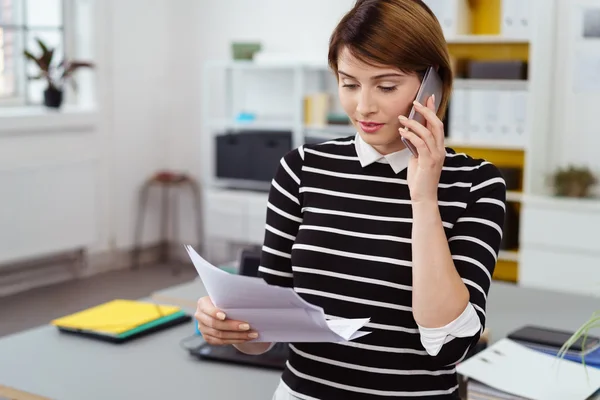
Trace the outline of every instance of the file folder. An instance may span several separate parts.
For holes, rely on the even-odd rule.
[[[51,325],[55,326],[62,332],[76,334],[114,342],[121,342],[188,321],[192,318],[183,312],[179,307],[160,305],[152,303],[120,299],[116,299],[51,321]]]

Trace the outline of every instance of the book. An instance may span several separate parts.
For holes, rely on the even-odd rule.
[[[152,323],[156,325],[174,318],[173,315],[177,313],[181,314],[181,308],[173,306],[160,305],[153,303],[130,300],[116,299],[51,321],[51,325],[67,330],[85,332],[91,332],[113,336],[126,335],[132,331]]]

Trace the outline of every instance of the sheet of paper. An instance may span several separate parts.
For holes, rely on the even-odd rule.
[[[368,318],[327,321],[322,308],[309,303],[298,295],[292,288],[286,288],[270,285],[258,278],[230,274],[212,265],[205,260],[190,246],[185,247],[213,303],[226,314],[228,318],[246,322],[259,333],[259,338],[254,341],[267,342],[336,342],[352,340],[370,333],[358,330],[371,320]]]
[[[588,367],[586,376],[586,371],[582,364],[562,359],[530,349],[509,339],[502,339],[485,350],[460,363],[457,368],[458,373],[496,389],[519,396],[534,400],[585,400],[600,388],[600,370]]]
[[[346,340],[350,340],[357,331],[367,323],[369,322],[369,319],[349,319],[351,320],[344,319],[339,320],[330,320],[326,322],[329,328],[340,336],[344,337]]]

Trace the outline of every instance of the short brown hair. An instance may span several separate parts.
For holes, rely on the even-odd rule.
[[[448,48],[441,26],[432,11],[420,0],[357,0],[354,6],[341,20],[331,35],[328,58],[329,66],[338,75],[338,57],[344,46],[359,60],[374,66],[393,66],[406,73],[416,72],[422,77],[428,66],[437,66],[439,74],[444,84],[443,94],[437,116],[441,119],[445,116],[452,87],[453,78]]]

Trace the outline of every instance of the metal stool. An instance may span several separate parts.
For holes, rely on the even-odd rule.
[[[141,243],[144,224],[144,215],[148,200],[150,189],[155,186],[160,187],[162,192],[160,233],[162,238],[159,247],[159,263],[166,263],[171,262],[170,253],[170,246],[172,243],[179,244],[177,239],[178,231],[178,198],[176,198],[171,208],[170,199],[170,193],[173,189],[177,193],[178,189],[189,188],[192,192],[196,213],[196,223],[197,239],[198,243],[195,247],[198,252],[202,253],[201,199],[199,186],[192,178],[186,175],[167,171],[160,171],[144,183],[139,194],[139,205],[136,225],[134,235],[134,244],[131,263],[132,269],[139,269],[139,257],[141,250]],[[181,260],[173,264],[173,273],[178,274],[181,270]],[[170,224],[173,227],[173,237],[169,240],[168,233]],[[173,217],[170,223],[169,216],[171,209]]]

